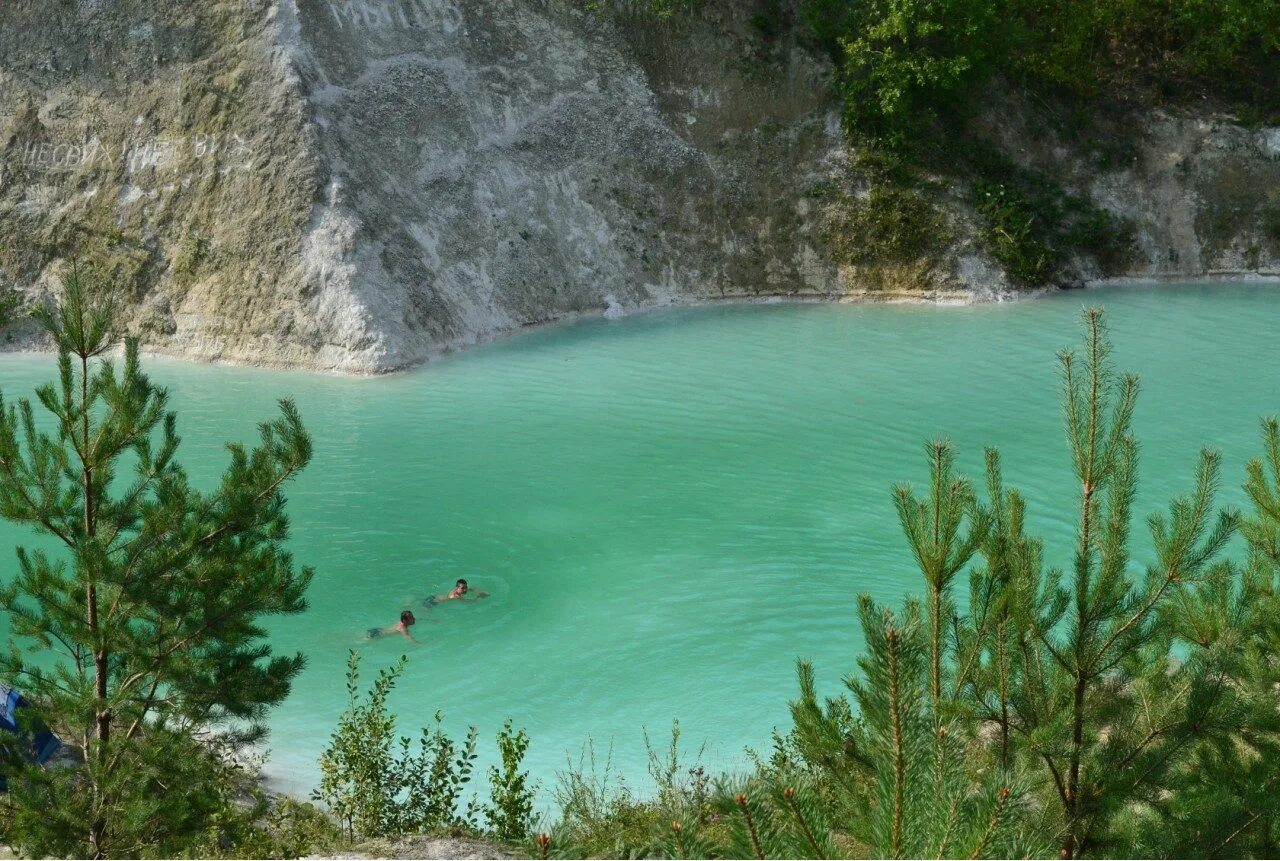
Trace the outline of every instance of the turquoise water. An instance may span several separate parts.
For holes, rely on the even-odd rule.
[[[290,490],[296,558],[317,568],[308,614],[275,625],[276,646],[306,652],[310,665],[273,721],[271,773],[289,788],[305,790],[315,778],[315,761],[342,706],[345,653],[358,648],[369,676],[407,650],[411,661],[393,703],[410,732],[441,708],[454,731],[479,725],[484,763],[493,757],[492,736],[508,715],[532,735],[529,763],[545,787],[589,736],[639,788],[645,786],[642,726],[661,741],[676,716],[692,749],[706,741],[705,763],[723,768],[742,763],[744,745],[766,747],[772,727],[785,726],[797,655],[811,658],[829,692],[852,667],[860,645],[853,606],[859,591],[893,602],[919,586],[894,519],[889,490],[895,481],[927,479],[920,443],[941,432],[958,443],[963,469],[978,476],[985,443],[1003,448],[1008,481],[1029,495],[1032,526],[1048,540],[1052,565],[1067,563],[1073,494],[1060,435],[1055,351],[1078,341],[1077,315],[1085,302],[1107,305],[1121,366],[1140,372],[1144,383],[1136,423],[1142,444],[1140,512],[1189,487],[1196,451],[1206,443],[1225,453],[1224,497],[1239,504],[1244,461],[1258,452],[1258,417],[1280,410],[1279,288],[1274,285],[1191,285],[1116,288],[1005,305],[961,308],[773,305],[680,310],[538,331],[388,378],[361,379],[151,361],[152,375],[172,388],[187,466],[207,484],[224,462],[224,439],[249,439],[278,396],[294,396],[317,441],[314,465]],[[419,612],[418,646],[398,638],[364,642],[366,627],[393,624],[400,610],[449,587],[458,576],[493,594],[483,602]],[[11,398],[52,375],[49,357],[0,357],[0,388]],[[0,545],[10,546],[20,534],[4,523]]]

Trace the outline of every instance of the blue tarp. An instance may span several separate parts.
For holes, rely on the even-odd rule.
[[[18,691],[0,683],[0,731],[17,734],[30,745],[30,749],[22,752],[23,758],[31,757],[36,763],[43,764],[57,751],[61,743],[43,723],[37,720],[32,720],[30,715],[20,717],[18,712],[30,706]],[[4,775],[0,773],[0,790],[7,790],[7,781]]]

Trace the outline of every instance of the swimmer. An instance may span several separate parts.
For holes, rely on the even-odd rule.
[[[455,588],[445,595],[431,595],[423,602],[427,607],[446,601],[454,600],[465,601],[478,600],[487,597],[489,593],[481,591],[470,592],[469,586],[466,580],[461,578],[456,581]],[[469,594],[475,597],[467,598]]]
[[[400,615],[400,621],[394,626],[387,628],[370,628],[367,633],[370,639],[375,639],[385,635],[389,635],[397,633],[402,634],[412,642],[416,642],[415,638],[410,634],[408,629],[416,623],[415,615],[409,610],[404,610]]]

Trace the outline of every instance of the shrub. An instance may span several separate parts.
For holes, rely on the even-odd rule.
[[[515,732],[511,721],[507,719],[497,738],[502,767],[490,767],[491,803],[485,807],[485,817],[489,832],[503,841],[520,841],[529,837],[534,827],[533,809],[534,789],[529,783],[527,772],[520,769],[529,744],[528,734],[522,729]]]
[[[459,747],[441,729],[442,716],[437,712],[435,728],[423,728],[416,755],[408,738],[399,739],[399,757],[394,754],[396,717],[388,711],[386,702],[407,662],[403,657],[394,666],[380,671],[364,702],[359,691],[359,656],[352,650],[348,659],[347,682],[348,704],[320,760],[321,780],[312,797],[325,804],[337,819],[347,838],[373,838],[446,827],[474,827],[475,804],[459,809],[461,795],[472,776],[476,735],[474,727]]]
[[[1024,285],[1033,286],[1045,283],[1054,272],[1061,260],[1061,253],[1045,241],[1047,227],[1031,202],[1015,188],[1005,183],[980,180],[973,187],[978,211],[985,223],[982,234],[993,255],[1014,279]]]

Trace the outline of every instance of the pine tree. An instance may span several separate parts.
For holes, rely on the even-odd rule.
[[[858,604],[865,642],[865,653],[858,661],[861,672],[846,681],[852,699],[831,701],[822,709],[814,697],[812,670],[801,664],[801,697],[791,708],[807,728],[791,737],[807,768],[774,770],[770,783],[793,786],[790,806],[772,805],[746,793],[734,850],[743,856],[758,843],[766,857],[835,857],[835,833],[849,834],[872,857],[896,858],[1008,856],[1029,851],[1019,832],[1021,788],[1004,770],[972,770],[973,739],[936,709],[932,695],[932,651],[919,603],[909,600],[900,616],[862,596]],[[856,728],[844,732],[840,727],[845,711],[857,711]],[[755,843],[744,842],[744,835],[754,835]],[[842,751],[841,759],[830,759],[834,751]],[[744,828],[749,813],[753,828]],[[812,755],[826,750],[826,759]]]
[[[40,429],[32,403],[0,404],[0,514],[53,541],[17,551],[18,571],[0,591],[0,608],[9,615],[13,642],[0,659],[0,674],[20,686],[46,720],[83,751],[83,766],[70,778],[29,770],[14,781],[16,799],[57,814],[28,818],[29,831],[15,836],[38,852],[43,845],[94,857],[142,852],[168,834],[191,830],[201,811],[214,815],[190,790],[165,779],[166,759],[181,750],[185,769],[207,748],[193,741],[217,728],[221,742],[232,744],[258,739],[267,710],[286,696],[303,663],[302,655],[276,656],[265,642],[264,617],[302,612],[311,570],[297,570],[283,545],[289,534],[282,486],[310,461],[311,443],[291,402],[281,401],[281,417],[262,424],[256,449],[229,443],[230,463],[214,491],[195,489],[176,459],[179,441],[166,393],[142,372],[136,341],[125,339],[122,365],[105,358],[120,342],[115,305],[73,265],[60,307],[36,313],[57,350],[58,380],[36,390],[36,401],[52,419],[52,431]]]
[[[1247,489],[1255,515],[1243,519],[1214,505],[1220,466],[1216,453],[1201,453],[1191,491],[1148,519],[1152,560],[1136,578],[1130,551],[1138,447],[1130,431],[1138,380],[1113,372],[1101,311],[1086,311],[1084,356],[1061,354],[1067,442],[1077,483],[1075,551],[1066,569],[1047,567],[1043,542],[1026,532],[1027,501],[1005,485],[998,452],[987,451],[987,501],[981,506],[965,481],[952,473],[953,452],[945,442],[928,445],[931,485],[924,500],[899,487],[894,494],[907,542],[923,574],[927,610],[911,603],[901,618],[861,605],[866,648],[859,675],[850,680],[854,703],[838,698],[819,704],[810,667],[800,664],[801,698],[791,706],[795,726],[779,759],[816,778],[826,814],[835,814],[878,855],[949,855],[970,851],[957,836],[981,834],[979,810],[994,810],[993,787],[1010,789],[999,819],[1035,811],[1017,830],[1016,849],[1077,857],[1087,854],[1273,854],[1279,821],[1269,800],[1280,783],[1280,666],[1274,657],[1280,629],[1280,426],[1265,424],[1266,456],[1250,465]],[[1243,567],[1222,557],[1238,522],[1251,550]],[[997,828],[993,841],[976,838],[978,855],[1013,851],[1015,837]],[[951,593],[952,583],[973,556],[967,607],[958,609]]]
[[[873,754],[878,761],[875,770],[875,812],[871,831],[873,848],[878,857],[972,857],[1013,854],[1009,831],[1013,787],[1007,775],[992,771],[977,781],[967,773],[963,736],[934,709],[925,686],[933,683],[932,669],[926,674],[925,665],[931,661],[931,650],[921,629],[919,604],[909,600],[901,617],[879,607],[864,595],[859,606],[867,653],[859,662],[863,675],[850,683]]]
[[[985,513],[975,505],[972,489],[967,479],[953,475],[955,449],[947,440],[935,440],[926,446],[930,464],[930,493],[926,500],[917,499],[908,485],[895,487],[894,495],[899,521],[925,581],[928,607],[930,666],[929,693],[937,710],[944,697],[944,674],[945,630],[953,613],[950,585],[981,545],[986,535],[987,521]],[[962,528],[967,525],[967,533],[962,535]]]
[[[1165,613],[1165,622],[1187,650],[1188,660],[1209,664],[1228,683],[1205,690],[1216,695],[1219,718],[1215,732],[1198,738],[1181,766],[1173,770],[1160,796],[1151,801],[1152,812],[1134,824],[1134,840],[1158,855],[1196,857],[1275,857],[1280,851],[1280,814],[1274,802],[1280,790],[1280,709],[1276,706],[1280,684],[1280,667],[1275,658],[1280,636],[1280,429],[1274,418],[1263,422],[1264,457],[1249,463],[1244,488],[1254,510],[1239,520],[1239,529],[1248,546],[1244,565],[1215,567],[1214,575],[1180,593]]]
[[[1178,659],[1176,650],[1188,643],[1168,617],[1177,607],[1231,581],[1231,568],[1217,559],[1234,530],[1234,514],[1213,508],[1220,461],[1211,451],[1202,453],[1191,494],[1172,500],[1167,515],[1153,514],[1148,521],[1155,557],[1139,581],[1129,577],[1131,510],[1136,484],[1137,446],[1130,429],[1138,388],[1136,377],[1115,375],[1109,363],[1109,345],[1100,310],[1085,311],[1085,357],[1062,353],[1066,431],[1079,491],[1075,551],[1069,573],[1043,569],[1041,544],[1023,534],[1024,500],[1003,488],[997,455],[988,453],[993,529],[983,548],[986,566],[974,575],[970,613],[956,622],[957,664],[976,668],[965,680],[977,718],[997,725],[1000,762],[1009,763],[1016,754],[1029,772],[1039,772],[1057,811],[1057,840],[1063,857],[1076,857],[1115,838],[1134,808],[1174,776],[1199,739],[1221,736],[1230,722],[1230,679],[1217,648]]]

